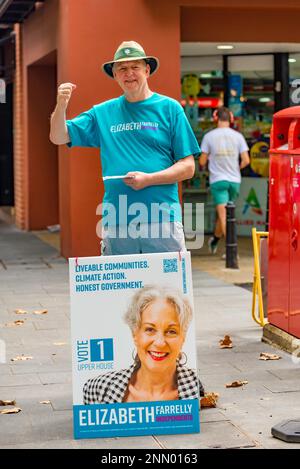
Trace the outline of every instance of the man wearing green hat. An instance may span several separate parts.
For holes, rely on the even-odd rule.
[[[101,151],[101,159],[105,192],[102,207],[102,253],[106,255],[143,253],[185,250],[184,236],[181,217],[181,209],[178,196],[178,182],[191,178],[194,173],[194,157],[200,154],[199,146],[182,108],[178,102],[170,98],[151,91],[148,85],[148,77],[156,72],[160,64],[156,57],[146,55],[142,47],[134,41],[126,41],[119,46],[112,61],[103,64],[102,69],[109,77],[116,80],[124,94],[117,98],[98,104],[71,120],[66,120],[66,111],[71,95],[77,85],[65,83],[58,86],[57,104],[51,119],[50,139],[55,144],[66,144],[70,146],[99,147]]]

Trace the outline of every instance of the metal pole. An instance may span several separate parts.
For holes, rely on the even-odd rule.
[[[229,201],[226,206],[226,268],[239,269],[237,256],[238,252],[237,239],[236,226],[235,209],[235,205],[233,202]]]
[[[228,62],[228,57],[227,55],[223,55],[223,71],[224,89],[224,99],[223,97],[224,106],[228,107],[229,101],[229,91],[228,87],[229,81]]]

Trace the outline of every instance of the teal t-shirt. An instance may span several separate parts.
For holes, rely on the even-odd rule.
[[[189,155],[197,156],[200,152],[199,146],[183,110],[179,103],[175,100],[154,92],[150,97],[142,101],[132,102],[127,101],[124,95],[94,106],[89,110],[66,122],[70,138],[69,146],[99,147],[101,151],[101,159],[103,176],[123,175],[130,171],[139,171],[149,173],[165,170],[170,167],[177,161]],[[116,217],[116,224],[127,224],[133,219],[138,217],[140,222],[159,222],[164,221],[163,214],[169,216],[170,221],[181,221],[181,212],[179,202],[177,183],[173,184],[150,186],[136,192],[119,179],[104,180],[105,193],[103,201],[103,206],[112,211],[114,206]]]

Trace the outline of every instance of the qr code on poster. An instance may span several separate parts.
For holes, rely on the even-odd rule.
[[[177,272],[178,270],[178,263],[176,258],[172,259],[164,259],[163,262],[163,272],[166,273],[170,273]]]

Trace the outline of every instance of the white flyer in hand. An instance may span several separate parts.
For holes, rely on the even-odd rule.
[[[103,178],[104,182],[105,180],[116,179],[121,179],[128,178],[133,179],[134,177],[134,175],[130,176],[124,175],[116,175],[114,176],[104,176]]]

